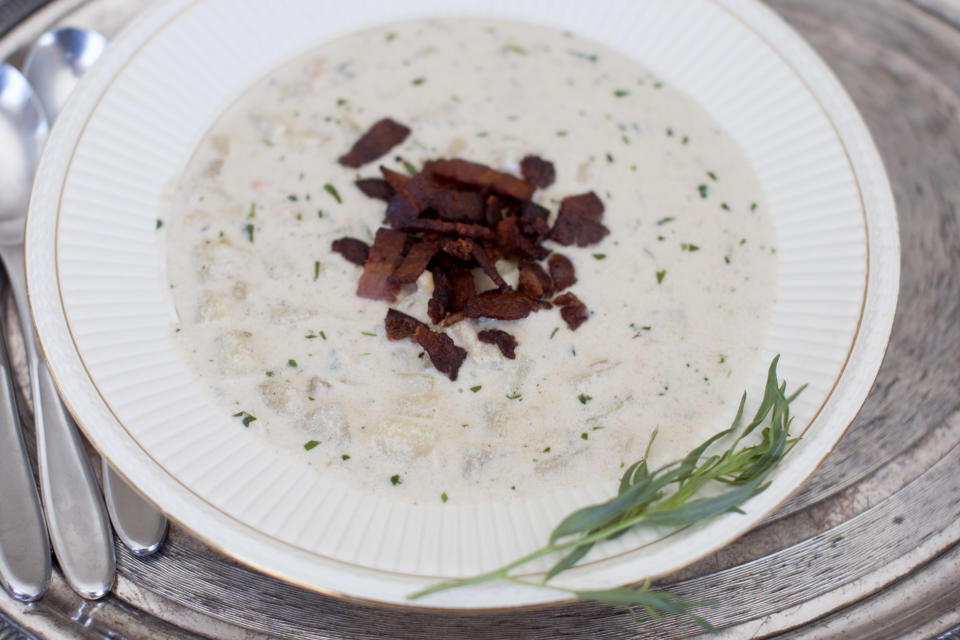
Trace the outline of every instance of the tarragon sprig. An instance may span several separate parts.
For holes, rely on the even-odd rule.
[[[769,486],[768,478],[795,440],[789,434],[791,422],[789,405],[807,385],[788,396],[785,383],[779,383],[776,371],[779,355],[769,365],[763,398],[753,419],[741,429],[746,397],[744,393],[731,426],[709,438],[681,459],[650,471],[647,462],[657,431],[653,433],[643,458],[628,467],[620,480],[618,494],[608,501],[579,509],[565,518],[552,532],[546,545],[498,569],[471,577],[439,583],[408,596],[414,599],[445,590],[498,580],[568,592],[580,599],[627,608],[633,615],[639,607],[654,619],[666,614],[686,614],[709,631],[716,631],[706,620],[691,613],[693,609],[713,604],[687,600],[676,594],[652,590],[649,580],[638,586],[601,590],[581,590],[547,584],[553,577],[574,566],[599,542],[615,539],[634,527],[643,526],[687,527],[730,511],[741,513],[740,505]],[[524,579],[510,573],[542,556],[565,553],[539,581]],[[762,426],[760,442],[742,445],[743,440]],[[708,453],[718,441],[734,438],[722,452]],[[709,485],[723,489],[703,498],[700,491]]]

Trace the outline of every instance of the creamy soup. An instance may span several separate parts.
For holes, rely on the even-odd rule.
[[[419,502],[492,500],[611,480],[641,455],[654,428],[659,428],[656,451],[663,460],[684,452],[733,409],[748,378],[766,364],[758,360],[776,290],[775,237],[759,183],[742,151],[699,105],[641,66],[601,46],[565,33],[522,24],[453,20],[405,23],[358,33],[321,45],[256,83],[212,128],[165,199],[161,233],[166,234],[169,279],[180,320],[174,335],[194,373],[239,429],[248,429],[329,479],[401,500]],[[554,162],[557,182],[533,196],[555,216],[561,198],[593,190],[604,201],[607,238],[585,249],[544,243],[573,261],[578,281],[571,289],[590,309],[589,320],[572,332],[554,307],[515,321],[465,320],[443,330],[468,353],[455,382],[436,370],[415,342],[386,340],[383,320],[389,306],[429,323],[426,308],[434,285],[427,271],[392,304],[356,297],[361,269],[330,250],[331,241],[347,235],[369,242],[384,220],[384,203],[363,195],[353,184],[357,178],[378,176],[378,164],[400,171],[440,157],[461,157],[519,175],[519,160],[530,153]],[[385,116],[405,124],[413,133],[385,157],[356,171],[336,162],[370,125]],[[515,361],[476,337],[486,327],[513,333],[518,343]],[[517,264],[501,259],[496,267],[515,286]],[[480,289],[494,286],[478,275]]]

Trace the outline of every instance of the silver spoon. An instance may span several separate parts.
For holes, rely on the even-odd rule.
[[[40,597],[48,587],[51,569],[50,548],[33,474],[26,455],[17,411],[15,407],[12,378],[5,350],[0,344],[0,466],[0,579],[7,590],[18,600],[31,601]],[[15,68],[0,62],[0,149],[4,149],[0,156],[0,237],[14,236],[18,229],[21,236],[34,169],[48,131],[47,122],[37,100],[23,76]]]
[[[54,122],[80,78],[100,58],[107,45],[107,39],[95,31],[75,28],[62,28],[42,35],[28,56],[23,72],[41,100],[49,122]],[[149,555],[161,547],[167,528],[167,522],[164,516],[134,490],[102,458],[101,463],[104,493],[109,514],[115,530],[125,545],[136,555]]]

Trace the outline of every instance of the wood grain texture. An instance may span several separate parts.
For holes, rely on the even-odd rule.
[[[960,577],[948,571],[960,554],[960,476],[960,257],[960,33],[939,13],[922,10],[934,0],[772,0],[769,4],[806,37],[825,59],[858,104],[885,161],[898,206],[902,248],[901,296],[890,346],[873,390],[856,421],[830,457],[794,497],[762,525],[732,545],[660,582],[694,598],[715,598],[720,604],[706,616],[724,630],[722,637],[818,637],[895,638],[915,630],[947,631],[930,627],[960,605]],[[158,638],[196,637],[233,638],[287,637],[292,638],[685,638],[698,636],[699,629],[683,619],[636,623],[629,615],[597,605],[581,604],[514,613],[462,615],[404,611],[342,601],[303,591],[225,559],[175,526],[160,555],[142,560],[122,551],[117,592],[98,606],[84,605],[56,575],[50,596],[29,609],[0,598],[0,609],[19,624],[42,636]],[[128,0],[91,0],[72,20],[119,24],[118,11],[133,12]],[[917,604],[897,605],[908,592]],[[937,0],[943,8],[954,0]]]

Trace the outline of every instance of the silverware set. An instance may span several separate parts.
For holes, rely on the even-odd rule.
[[[106,40],[96,32],[66,27],[43,35],[29,53],[21,73],[9,64],[0,63],[0,254],[17,309],[26,356],[37,439],[38,492],[23,440],[11,367],[5,350],[0,343],[0,581],[12,596],[23,601],[35,601],[45,593],[51,576],[51,546],[66,582],[82,597],[96,600],[110,591],[115,580],[115,553],[113,531],[134,554],[147,555],[159,549],[167,530],[167,519],[102,461],[102,493],[73,421],[62,403],[53,380],[38,350],[30,313],[24,273],[24,229],[33,174],[49,130],[81,76],[96,62],[106,47]],[[0,324],[1,338],[10,332]]]

